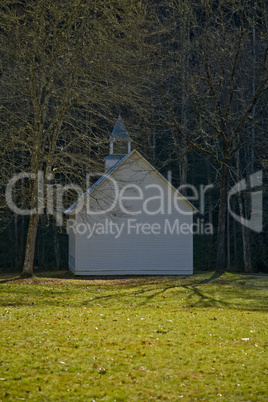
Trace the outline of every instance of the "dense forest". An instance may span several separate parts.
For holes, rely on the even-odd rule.
[[[189,184],[198,189],[208,186],[203,200],[192,201],[201,213],[194,218],[213,224],[213,235],[195,234],[194,239],[194,267],[199,270],[211,269],[250,272],[268,272],[268,216],[267,201],[268,141],[267,137],[268,109],[268,8],[266,0],[165,0],[161,1],[115,0],[35,0],[25,1],[1,0],[0,43],[1,60],[0,77],[1,132],[0,137],[1,168],[0,211],[0,271],[22,271],[29,275],[33,270],[66,268],[68,240],[64,217],[61,226],[54,207],[57,203],[57,189],[66,187],[63,209],[77,196],[70,183],[75,183],[86,190],[86,174],[103,171],[103,158],[109,154],[109,137],[119,113],[123,118],[134,146],[166,177],[172,177],[172,182],[189,200],[192,195]],[[50,204],[39,197],[38,177],[54,196]],[[19,213],[30,209],[34,212],[30,214]],[[12,178],[19,176],[19,180],[13,183]],[[17,207],[10,207],[12,199]]]

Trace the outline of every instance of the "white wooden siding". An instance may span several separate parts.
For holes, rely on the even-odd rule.
[[[140,210],[144,201],[136,200],[128,201],[123,204],[131,210],[133,215],[124,215],[118,207],[109,212],[102,215],[86,215],[85,211],[77,216],[77,223],[88,224],[92,228],[94,224],[104,223],[110,221],[124,226],[121,235],[117,238],[112,234],[103,235],[94,233],[91,237],[87,239],[88,233],[70,237],[70,254],[75,260],[75,264],[71,260],[70,268],[78,275],[122,275],[143,274],[162,275],[193,274],[193,234],[180,234],[165,232],[168,220],[171,226],[179,219],[179,225],[184,223],[190,226],[192,221],[191,207],[183,200],[178,201],[181,211],[188,212],[188,216],[179,212],[172,206],[167,212],[167,205],[174,196],[175,192],[169,184],[141,158],[137,154],[133,154],[110,175],[117,181],[120,190],[127,184],[135,184],[142,187],[152,184],[158,184],[163,190],[166,209],[164,214],[150,215],[143,213],[136,215],[132,212]],[[106,180],[94,190],[91,196],[90,209],[95,212],[110,205],[114,196],[113,182]],[[137,234],[135,229],[129,230],[129,219],[134,219],[137,223],[159,224],[161,229],[158,235]],[[144,192],[147,198],[155,196],[160,193],[152,186]],[[159,199],[150,201],[150,210],[157,210],[159,206]],[[124,195],[138,195],[133,189],[129,189]]]

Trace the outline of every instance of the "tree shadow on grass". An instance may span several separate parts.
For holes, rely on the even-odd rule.
[[[179,293],[171,296],[180,299],[183,295],[183,300],[177,304],[172,299],[172,305],[184,308],[220,308],[253,311],[263,311],[267,308],[263,294],[251,283],[247,283],[246,279],[241,282],[229,277],[225,278],[221,278],[220,282],[214,284],[210,288],[210,283],[220,278],[223,273],[215,272],[210,277],[200,281],[200,277],[177,277],[136,277],[128,278],[121,282],[117,276],[115,280],[105,281],[90,281],[86,284],[83,280],[83,286],[75,285],[75,289],[70,292],[73,293],[69,301],[69,289],[74,283],[64,282],[64,286],[60,287],[58,283],[50,282],[52,286],[46,287],[45,293],[40,292],[39,287],[31,286],[25,286],[14,289],[13,296],[18,295],[11,300],[4,300],[0,301],[0,305],[5,306],[31,306],[33,307],[43,305],[63,307],[91,307],[98,306],[111,308],[114,300],[120,309],[133,305],[142,307],[158,305],[163,303],[167,306],[170,296],[169,291]],[[6,279],[0,281],[0,285],[4,283],[22,281],[19,277]],[[36,280],[36,284],[44,284]],[[84,290],[80,295],[80,288]],[[77,299],[74,293],[77,292]]]
[[[8,283],[13,282],[18,282],[21,278],[18,276],[19,277],[11,278],[0,279],[0,284]]]
[[[224,271],[215,271],[211,277],[200,282],[200,284],[205,284],[210,283],[210,282],[219,278],[224,274]]]

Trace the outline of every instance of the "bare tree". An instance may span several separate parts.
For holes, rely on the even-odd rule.
[[[148,13],[138,0],[130,2],[126,0],[112,1],[59,0],[55,1],[37,0],[18,2],[3,0],[1,4],[2,21],[0,27],[0,50],[2,58],[1,75],[1,108],[2,116],[0,141],[3,147],[2,154],[6,169],[4,183],[14,172],[31,172],[31,178],[37,178],[40,171],[44,172],[44,181],[51,184],[52,177],[56,180],[77,180],[87,171],[98,170],[100,158],[106,145],[107,129],[113,113],[123,105],[134,107],[135,103],[141,102],[142,83],[140,77],[144,76],[150,51],[146,48],[146,39],[148,23]],[[16,194],[16,200],[31,210],[27,235],[23,274],[32,275],[37,230],[39,219],[44,207],[37,180],[25,179],[24,184],[24,194]]]
[[[173,50],[169,56],[171,76],[162,74],[162,101],[166,106],[167,116],[165,120],[177,137],[182,139],[188,146],[210,157],[219,167],[221,175],[217,243],[217,269],[221,271],[225,269],[226,253],[226,231],[228,176],[230,170],[234,165],[234,156],[237,151],[248,139],[248,130],[257,107],[268,88],[267,47],[267,29],[265,19],[267,15],[267,3],[263,1],[257,3],[249,0],[191,1],[175,0],[167,4],[166,20],[162,23],[171,34],[170,39],[173,44]],[[185,125],[184,120],[178,112],[178,98],[174,95],[177,82],[182,82],[191,106],[188,117],[189,125]],[[181,38],[181,31],[185,26],[182,18],[187,18],[189,41],[188,54],[185,58]],[[180,30],[174,21],[176,17],[180,17]],[[254,32],[253,44],[255,53],[251,53],[252,32]],[[254,90],[252,90],[252,76],[254,83]],[[182,72],[187,69],[187,75]]]

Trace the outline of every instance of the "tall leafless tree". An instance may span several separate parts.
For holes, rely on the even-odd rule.
[[[150,56],[146,41],[148,30],[148,14],[145,7],[138,1],[121,0],[117,1],[100,0],[96,1],[76,0],[34,0],[18,2],[4,0],[1,2],[0,49],[2,62],[1,71],[1,142],[6,171],[4,183],[15,172],[30,172],[35,176],[42,170],[46,182],[51,184],[51,177],[78,179],[86,171],[98,170],[98,163],[106,145],[107,125],[111,120],[112,114],[122,106],[134,108],[135,103],[141,105],[142,78],[146,73]],[[38,192],[37,180],[27,180],[24,186],[24,200],[22,194],[15,196],[32,211],[29,218],[23,270],[23,275],[32,275],[38,222],[43,209]]]
[[[166,3],[165,13],[166,17],[161,20],[162,30],[167,29],[166,37],[173,45],[173,49],[166,57],[166,64],[170,66],[169,75],[162,71],[162,83],[161,88],[162,102],[166,107],[166,122],[178,138],[185,142],[188,146],[210,157],[218,165],[221,175],[219,203],[217,244],[217,269],[223,271],[226,267],[226,231],[228,176],[230,169],[235,168],[235,160],[234,156],[239,148],[248,141],[248,129],[256,112],[256,107],[261,101],[268,87],[267,28],[266,24],[267,14],[267,3],[263,1],[255,2],[249,0],[191,1],[176,0]],[[188,120],[190,124],[185,125],[185,120],[178,111],[178,102],[183,101],[184,97],[178,98],[176,89],[178,85],[182,86],[186,92],[191,105],[188,109]],[[181,38],[183,29],[185,37],[189,37],[187,57]],[[254,51],[252,55],[252,33],[254,33],[253,43]],[[254,90],[251,89],[254,80]],[[174,146],[180,146],[178,141]]]

